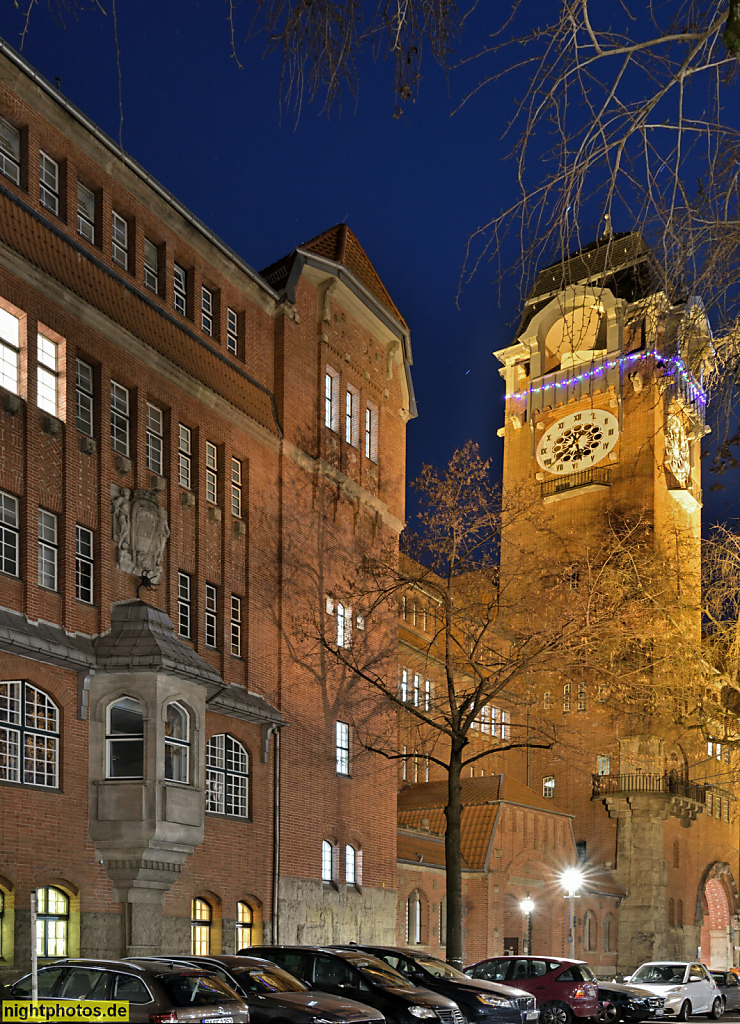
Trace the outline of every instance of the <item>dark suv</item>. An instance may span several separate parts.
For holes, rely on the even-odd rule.
[[[571,1024],[574,1018],[594,1017],[599,1014],[598,988],[595,977],[585,962],[562,958],[533,956],[515,957],[494,957],[465,968],[465,974],[472,978],[512,984],[529,992],[537,998],[540,1008],[541,1024]]]
[[[470,978],[455,968],[440,959],[413,949],[353,944],[349,948],[357,948],[374,955],[402,974],[412,982],[453,999],[470,1023],[491,1024],[495,1022],[508,1022],[518,1024],[537,1021],[539,1017],[534,997],[521,989]]]
[[[462,1013],[452,1000],[423,988],[418,988],[396,971],[377,958],[355,949],[302,946],[259,946],[240,950],[239,954],[263,957],[276,963],[314,989],[356,999],[379,1010],[390,1024],[418,1024],[422,1019],[432,1024],[466,1024]]]

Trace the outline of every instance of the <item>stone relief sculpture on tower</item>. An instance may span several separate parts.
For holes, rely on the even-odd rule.
[[[114,485],[111,489],[112,536],[116,544],[116,565],[118,569],[146,579],[156,585],[161,578],[163,557],[170,531],[165,508],[159,505],[155,492],[139,489],[132,491],[125,487],[119,488]]]

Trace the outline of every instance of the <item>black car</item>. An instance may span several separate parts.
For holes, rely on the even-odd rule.
[[[491,1024],[495,1022],[518,1024],[537,1021],[539,1017],[534,996],[522,990],[508,986],[471,978],[440,959],[413,949],[351,944],[350,949],[359,949],[377,957],[416,984],[437,992],[454,1000],[470,1024]]]
[[[290,973],[263,958],[236,955],[196,956],[176,955],[171,962],[195,965],[219,977],[240,994],[249,1007],[251,1024],[320,1024],[384,1024],[384,1018],[376,1009],[343,996],[336,996],[312,991]]]
[[[740,1009],[740,985],[736,971],[722,971],[710,970],[710,973],[716,984],[722,997],[724,1005],[726,1011],[734,1011]]]
[[[457,1005],[451,1000],[427,989],[417,987],[381,960],[355,949],[303,946],[258,946],[240,950],[238,954],[262,957],[271,960],[297,977],[311,988],[355,999],[379,1010],[390,1024],[418,1024],[422,1019],[432,1024],[465,1024],[465,1020]]]
[[[602,1008],[599,1019],[608,1022],[615,1021],[634,1022],[661,1019],[664,1014],[665,999],[648,990],[633,986],[614,982],[598,981],[598,998]]]

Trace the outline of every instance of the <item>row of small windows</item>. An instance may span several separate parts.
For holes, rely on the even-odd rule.
[[[715,818],[726,822],[730,822],[730,803],[728,799],[709,792],[706,795],[706,813],[710,816],[714,815]]]
[[[323,840],[321,850],[321,880],[326,883],[334,883],[338,882],[340,847],[327,840]],[[360,887],[362,883],[362,851],[350,844],[344,846],[344,881],[346,885]]]
[[[562,709],[563,713],[569,713],[572,709],[572,697],[575,696],[576,702],[576,710],[582,712],[587,710],[587,690],[585,682],[579,682],[574,696],[573,687],[571,683],[564,684],[562,692]],[[554,705],[554,696],[552,691],[548,690],[543,693],[543,710],[547,711],[552,709]],[[603,703],[607,696],[605,687],[599,685],[597,698],[599,702]]]
[[[340,374],[328,365],[325,372],[324,405],[324,426],[338,434],[343,433],[345,443],[360,450],[361,442],[360,415],[360,392],[350,384],[346,386],[343,419],[344,423],[343,432],[340,428]],[[365,404],[363,445],[365,457],[374,463],[378,462],[378,406],[369,401]]]
[[[421,754],[416,751],[409,753],[406,745],[403,745],[401,751],[401,774],[402,780],[414,783],[425,782],[429,782],[430,770],[430,756],[427,754]]]
[[[426,605],[419,602],[414,598],[409,598],[404,594],[400,598],[399,612],[401,619],[424,632],[429,632],[429,626],[435,636],[437,631],[438,616],[436,604],[429,609]]]
[[[422,707],[426,711],[430,711],[432,706],[433,684],[431,680],[422,678],[419,673],[411,674],[407,668],[401,668],[400,698],[403,703],[409,703],[416,707]]]
[[[479,730],[483,733],[505,740],[510,739],[510,712],[489,704],[482,707],[477,718],[471,722],[471,729]]]
[[[336,601],[328,595],[325,599],[325,611],[327,615],[335,617],[336,627],[335,640],[337,647],[348,649],[352,648],[353,625],[362,632],[365,628],[364,616],[358,614],[354,615],[351,607],[340,601]]]
[[[189,640],[194,640],[193,589],[192,575],[179,570],[177,592],[177,625],[179,636]],[[213,649],[218,649],[219,628],[218,623],[219,608],[218,589],[215,584],[206,583],[204,598],[204,641],[206,646]],[[242,657],[242,598],[232,593],[228,609],[230,616],[228,641],[232,657]]]
[[[212,338],[216,336],[218,292],[204,284],[201,287],[199,312],[188,310],[192,286],[187,269],[175,261],[173,265],[172,292],[173,309],[182,316],[197,320],[203,333]],[[77,233],[92,245],[99,245],[100,195],[78,179],[76,192],[77,206]],[[61,216],[60,193],[60,163],[44,151],[39,150],[39,201],[41,206],[57,217]],[[17,185],[21,185],[21,131],[0,116],[0,172]],[[133,235],[132,220],[113,208],[110,217],[110,256],[113,262],[125,271],[130,271],[131,239]],[[149,238],[144,237],[144,285],[157,295],[161,292],[161,268],[164,263],[162,247]],[[230,307],[226,307],[226,347],[231,354],[240,355],[240,323],[245,317]]]
[[[210,902],[203,897],[195,897],[191,904],[191,955],[203,956],[214,955],[220,952],[214,948],[213,937],[214,909]],[[235,950],[237,951],[253,944],[255,925],[255,912],[247,901],[238,901],[236,905],[235,926]]]
[[[415,890],[407,898],[405,908],[406,940],[407,945],[430,945],[430,940],[429,932],[430,928],[427,911],[427,902],[419,890]],[[438,944],[445,945],[447,938],[447,925],[446,898],[442,897],[438,906],[433,904],[431,910],[433,915],[437,917],[437,925],[432,927],[433,931],[437,933]]]

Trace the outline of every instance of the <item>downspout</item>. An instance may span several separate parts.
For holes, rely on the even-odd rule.
[[[272,890],[272,944],[279,944],[279,902],[278,898],[280,859],[280,742],[281,733],[278,726],[274,726],[270,729],[274,735],[273,788],[273,867]]]

